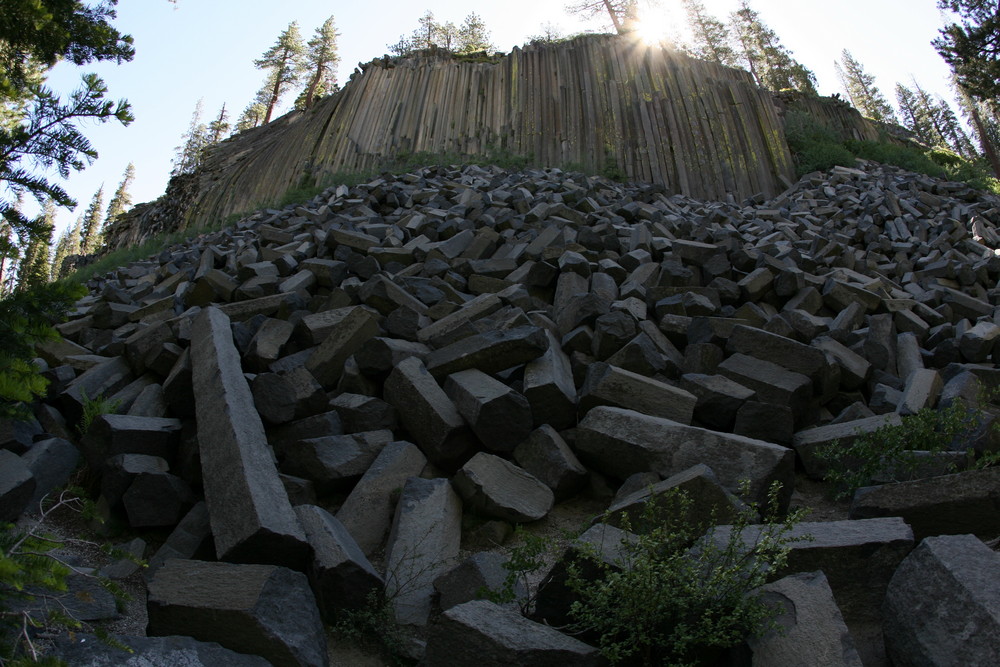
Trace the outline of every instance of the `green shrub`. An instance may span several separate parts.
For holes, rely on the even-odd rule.
[[[596,580],[585,578],[580,560],[568,566],[568,585],[579,598],[571,607],[572,629],[595,639],[603,655],[614,664],[634,660],[646,665],[695,665],[774,627],[773,619],[779,611],[765,603],[757,589],[785,563],[793,539],[788,534],[804,514],[798,510],[781,519],[778,514],[779,483],[773,484],[770,488],[759,537],[752,546],[742,542],[741,531],[758,519],[757,508],[748,504],[739,512],[724,545],[704,537],[714,527],[714,519],[702,524],[687,521],[693,500],[685,491],[675,489],[658,496],[658,502],[648,503],[640,520],[646,524],[633,541],[622,541],[622,558],[610,565],[593,552],[582,556],[602,574]],[[623,514],[621,520],[625,530],[632,528],[628,515]],[[743,484],[743,495],[747,495],[748,484]]]
[[[791,109],[785,116],[785,132],[789,147],[795,160],[798,175],[830,169],[834,166],[851,167],[855,165],[855,156],[844,146],[835,133],[807,113]]]
[[[922,464],[927,462],[927,455],[917,452],[929,452],[930,457],[944,452],[967,450],[965,444],[980,428],[983,421],[983,411],[967,406],[962,400],[956,400],[943,410],[925,408],[912,415],[902,417],[900,425],[885,425],[872,432],[860,436],[847,445],[837,441],[817,450],[817,456],[829,466],[825,479],[832,484],[834,496],[838,498],[850,498],[857,489],[879,481],[891,482],[912,480],[920,476]],[[950,471],[957,469],[953,463],[945,467]]]
[[[888,142],[856,141],[845,141],[846,148],[854,155],[861,158],[895,166],[915,172],[938,178],[946,178],[947,174],[945,170],[922,151],[914,147],[904,146]]]
[[[81,436],[86,434],[94,420],[98,417],[105,414],[115,414],[121,405],[121,400],[113,400],[100,395],[97,396],[92,399],[87,396],[85,389],[81,389],[82,407],[82,415],[78,426],[78,430]]]

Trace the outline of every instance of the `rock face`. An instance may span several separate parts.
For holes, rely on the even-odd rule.
[[[328,664],[325,635],[315,600],[304,575],[284,568],[268,565],[241,565],[173,560],[158,571],[149,584],[149,634],[158,636],[185,635],[204,641],[214,641],[234,651],[262,656],[275,664],[314,666]]]
[[[396,616],[414,634],[406,652],[417,661],[440,610],[435,593],[462,588],[450,579],[496,581],[479,560],[473,577],[457,566],[463,552],[490,549],[507,539],[514,523],[558,523],[559,504],[584,499],[633,514],[673,486],[685,489],[718,523],[742,502],[763,502],[773,482],[781,483],[780,505],[790,504],[798,467],[815,478],[826,474],[824,450],[945,406],[976,406],[980,387],[999,385],[993,324],[1000,319],[1000,257],[985,240],[1000,220],[1000,201],[956,184],[869,164],[810,175],[775,198],[711,203],[555,169],[508,172],[492,167],[434,167],[329,189],[306,203],[261,213],[95,279],[60,330],[67,341],[42,348],[53,397],[29,422],[0,424],[0,513],[14,520],[82,458],[109,518],[169,536],[145,573],[161,596],[185,576],[208,577],[208,565],[299,570],[310,582],[290,584],[330,619],[361,607],[384,581]],[[816,539],[792,550],[789,573],[822,571],[863,661],[881,666],[881,592],[917,539],[961,530],[990,539],[997,531],[996,475],[989,469],[866,488],[855,495],[851,519],[800,526]],[[945,459],[995,451],[990,408],[985,406]],[[538,602],[550,624],[564,624],[572,601],[563,564]],[[82,407],[99,394],[120,402],[120,413],[98,417],[80,442],[74,440]],[[476,641],[509,658],[518,649],[473,618],[458,620]],[[271,590],[268,577],[254,575],[219,592],[216,602],[242,608],[226,596]],[[274,647],[297,642],[277,630]],[[975,216],[977,237],[962,225]],[[745,479],[750,496],[734,499]]]
[[[986,664],[1000,649],[1000,587],[996,575],[1000,562],[1000,556],[972,535],[927,537],[900,565],[890,582],[883,608],[887,654],[897,664]]]
[[[674,191],[697,197],[722,198],[733,192],[739,198],[778,193],[795,173],[773,97],[742,71],[692,59],[672,50],[637,46],[633,40],[591,36],[556,44],[526,46],[492,62],[442,64],[442,55],[405,60],[376,59],[354,73],[342,92],[319,101],[308,115],[289,114],[212,151],[198,175],[179,180],[158,205],[141,209],[132,218],[108,229],[108,244],[114,248],[143,240],[141,232],[131,227],[143,223],[156,227],[163,224],[163,210],[195,227],[280,197],[289,187],[301,187],[302,163],[312,165],[311,186],[325,175],[348,171],[377,171],[381,163],[396,156],[385,147],[404,147],[409,152],[477,154],[493,143],[516,155],[530,155],[544,163],[576,162],[595,172],[612,167],[634,179],[655,182]],[[847,107],[816,101],[798,103],[799,108],[816,112],[847,137],[877,139],[877,129]],[[533,103],[550,91],[550,75],[566,88],[561,104],[537,108]],[[707,134],[742,137],[719,150],[699,139]],[[654,147],[648,151],[605,150],[608,143]],[[474,101],[464,94],[474,77],[482,95]],[[620,71],[614,82],[603,80],[598,72]],[[641,107],[649,122],[630,122]],[[543,208],[531,210],[534,216],[559,214]],[[324,131],[328,127],[343,128],[335,134]],[[399,106],[386,104],[386,100],[402,100]],[[365,113],[377,107],[385,113]]]

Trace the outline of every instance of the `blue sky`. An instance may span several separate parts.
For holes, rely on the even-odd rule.
[[[505,53],[541,31],[542,24],[553,23],[565,33],[602,29],[599,21],[584,23],[564,12],[565,0],[506,0],[499,2],[444,0],[382,0],[376,2],[289,0],[179,0],[175,5],[163,0],[119,0],[116,28],[135,37],[136,57],[124,65],[57,66],[48,80],[53,89],[67,95],[76,85],[82,72],[98,72],[108,84],[111,98],[128,98],[137,120],[126,128],[118,124],[88,125],[84,130],[101,156],[83,172],[73,173],[64,186],[80,204],[74,212],[59,210],[59,229],[74,222],[103,182],[106,201],[117,186],[128,163],[135,162],[137,175],[131,191],[135,203],[152,200],[164,192],[176,146],[180,144],[198,99],[202,99],[207,118],[215,115],[224,102],[234,122],[259,87],[265,74],[252,65],[293,19],[306,38],[332,14],[340,33],[340,82],[346,81],[357,64],[385,54],[388,45],[414,29],[420,16],[430,9],[438,20],[459,23],[471,11],[478,12],[491,30],[493,42]],[[832,65],[845,47],[873,74],[891,101],[896,81],[909,85],[912,75],[926,88],[952,99],[947,82],[948,70],[930,45],[943,21],[932,0],[751,0],[751,4],[798,60],[817,73],[820,94],[831,94],[841,89]],[[650,18],[675,35],[684,27],[678,0],[661,0],[659,8],[651,11]],[[722,19],[737,7],[738,0],[703,0],[708,10]],[[296,96],[288,94],[283,111],[288,109]]]

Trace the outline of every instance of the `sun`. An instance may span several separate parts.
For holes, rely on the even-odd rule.
[[[649,8],[640,15],[636,24],[636,32],[639,38],[647,45],[655,45],[660,44],[668,40],[668,33],[671,26],[670,15],[661,9]]]

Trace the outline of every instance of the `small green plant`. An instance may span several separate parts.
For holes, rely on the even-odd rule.
[[[552,542],[540,536],[528,533],[520,525],[516,528],[513,540],[515,545],[508,550],[508,559],[503,566],[507,573],[504,581],[498,590],[480,590],[480,596],[498,604],[517,602],[523,615],[528,616],[533,610],[536,594],[530,594],[529,577],[543,568],[546,562],[545,557],[553,548]],[[523,591],[524,595],[519,595],[519,591]]]
[[[92,399],[87,396],[85,389],[81,389],[82,407],[82,414],[78,428],[80,435],[85,435],[95,419],[104,414],[115,414],[121,405],[121,401],[112,399],[99,395]]]
[[[574,630],[596,639],[603,655],[614,664],[633,660],[645,665],[698,665],[711,656],[772,628],[778,611],[765,603],[757,589],[785,564],[791,543],[797,540],[788,534],[804,514],[799,510],[781,518],[778,512],[780,484],[774,483],[769,490],[763,522],[751,544],[745,541],[744,531],[758,518],[758,508],[745,504],[724,539],[713,539],[713,520],[700,524],[687,521],[693,500],[684,490],[672,490],[658,496],[658,503],[648,503],[640,519],[649,530],[621,543],[623,556],[610,564],[584,549],[586,563],[597,567],[601,575],[597,580],[586,578],[580,560],[568,566],[568,585],[579,598],[570,609]],[[621,516],[623,528],[632,528],[628,515]],[[750,486],[742,485],[744,496]]]
[[[927,458],[948,451],[963,451],[962,442],[968,439],[981,425],[983,414],[981,410],[969,407],[960,399],[941,410],[925,408],[912,415],[902,417],[900,425],[885,425],[869,433],[860,435],[847,445],[838,441],[818,449],[817,456],[829,465],[825,479],[832,484],[836,499],[850,498],[858,488],[870,485],[876,480],[889,482],[910,480],[919,476],[922,464],[927,463]],[[952,463],[945,467],[951,472],[957,467]]]
[[[370,591],[363,606],[356,609],[348,609],[341,612],[333,626],[333,631],[340,639],[357,646],[376,650],[386,659],[400,664],[399,656],[402,648],[402,638],[396,624],[392,600],[383,589]]]

